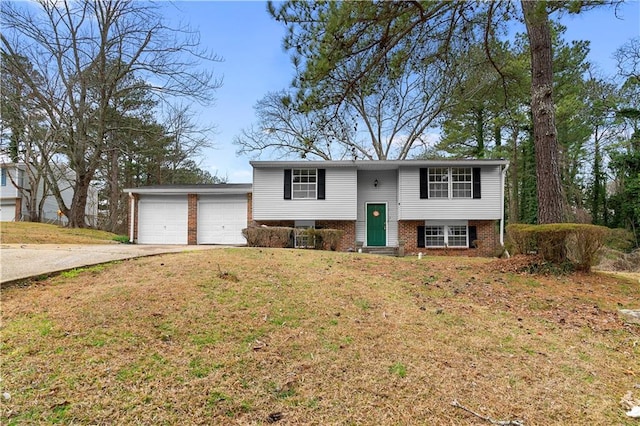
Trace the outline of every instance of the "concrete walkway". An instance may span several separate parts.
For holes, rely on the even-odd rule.
[[[35,276],[118,260],[168,253],[172,253],[197,250],[209,250],[228,246],[200,245],[140,245],[118,244],[92,244],[88,245],[74,244],[0,244],[0,284]]]

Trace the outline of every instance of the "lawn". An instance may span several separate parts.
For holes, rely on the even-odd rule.
[[[114,263],[2,290],[2,389],[11,399],[1,398],[2,424],[262,424],[465,425],[490,424],[454,405],[453,401],[495,421],[519,420],[526,425],[638,425],[626,415],[619,402],[628,391],[640,394],[640,326],[625,324],[617,311],[622,308],[638,308],[639,283],[594,273],[551,277],[514,273],[488,259],[452,258],[397,258],[315,251],[238,248],[164,255]]]
[[[113,242],[117,235],[107,232],[94,229],[87,229],[69,228],[51,224],[28,222],[0,222],[0,241],[5,244],[17,243],[18,244],[102,244]]]

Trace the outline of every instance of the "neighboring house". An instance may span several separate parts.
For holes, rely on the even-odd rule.
[[[154,186],[123,189],[130,196],[129,223],[129,241],[143,244],[247,244],[241,232],[248,224],[251,219],[251,184],[214,184],[210,185],[176,185]]]
[[[27,166],[23,163],[1,163],[0,168],[0,221],[21,221],[29,218],[27,196],[27,191],[31,190],[27,170]],[[38,204],[44,198],[41,222],[66,224],[68,221],[66,217],[58,215],[59,208],[56,198],[49,193],[44,194],[44,185],[41,181],[36,190],[34,201]],[[61,171],[58,180],[62,198],[67,206],[71,204],[73,196],[72,180],[73,172],[67,169]],[[87,223],[91,226],[97,226],[98,192],[96,188],[90,186],[85,214]]]
[[[508,160],[401,160],[395,161],[253,161],[253,220],[256,225],[327,228],[344,230],[339,250],[380,247],[404,247],[405,252],[412,253],[423,251],[465,254],[491,255],[503,245],[504,192],[505,176]]]

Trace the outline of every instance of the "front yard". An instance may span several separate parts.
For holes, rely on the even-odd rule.
[[[606,425],[638,423],[627,416],[619,402],[629,390],[640,396],[640,326],[625,323],[617,309],[640,307],[640,285],[600,274],[547,277],[507,272],[486,259],[452,258],[394,258],[330,252],[242,248],[173,254],[114,263],[2,290],[1,404],[3,424],[269,424],[488,424],[451,403],[455,402],[495,421],[520,420],[527,425],[574,424]]]

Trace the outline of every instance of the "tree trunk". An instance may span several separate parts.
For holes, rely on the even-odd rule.
[[[531,107],[533,121],[538,204],[538,223],[542,224],[564,222],[565,203],[559,166],[559,150],[555,120],[555,114],[553,96],[553,78],[551,29],[544,1],[521,0],[521,3],[526,25],[530,45],[532,82],[531,87]]]
[[[69,227],[74,228],[86,228],[87,224],[85,218],[85,214],[88,197],[88,192],[90,184],[92,178],[91,174],[78,175],[74,186],[74,193],[72,202],[67,215],[69,222]]]

